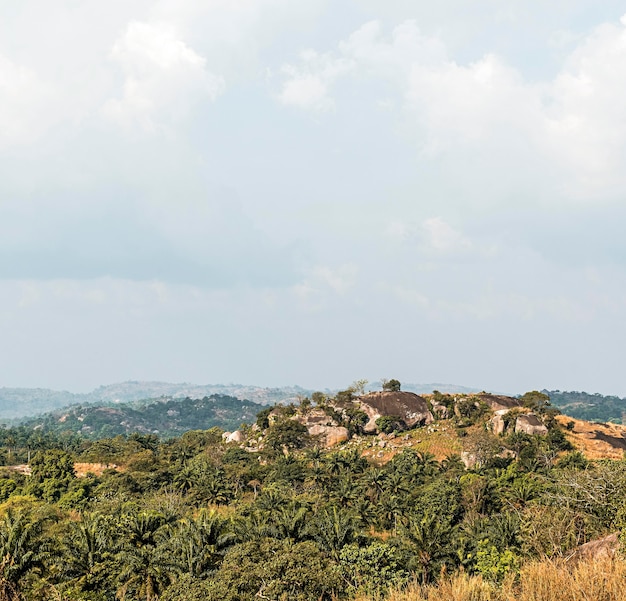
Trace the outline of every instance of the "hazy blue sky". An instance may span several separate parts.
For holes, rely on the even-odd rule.
[[[626,11],[623,2],[588,0],[162,0],[54,1],[22,0],[0,4],[0,386],[54,387],[78,391],[125,379],[339,387],[359,378],[454,383],[513,393],[542,387],[626,394],[626,201]]]

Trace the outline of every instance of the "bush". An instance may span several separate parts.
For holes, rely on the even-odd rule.
[[[237,545],[227,553],[219,570],[215,573],[211,583],[203,589],[205,601],[255,601],[260,598],[277,600],[284,599],[291,601],[330,601],[345,588],[339,577],[337,567],[324,557],[316,545],[311,542],[292,543],[273,539],[265,539],[260,542],[250,542]]]
[[[340,563],[342,576],[356,589],[369,593],[374,593],[389,587],[398,587],[406,583],[409,578],[409,574],[403,567],[403,560],[402,555],[397,548],[387,543],[376,541],[365,547],[360,547],[355,544],[346,545],[340,552]]]
[[[376,420],[376,425],[380,431],[386,434],[390,434],[396,431],[402,431],[407,429],[406,423],[400,418],[396,416],[392,416],[386,415],[387,416],[382,416]]]

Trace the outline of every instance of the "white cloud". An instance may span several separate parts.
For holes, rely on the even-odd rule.
[[[51,105],[55,103],[57,99],[54,90],[42,80],[36,72],[22,65],[17,64],[0,54],[0,148],[14,144],[25,145],[32,142],[35,138],[46,130],[55,120],[54,112]]]
[[[305,279],[292,287],[292,291],[306,310],[313,311],[318,311],[327,307],[333,297],[342,297],[346,295],[353,289],[357,282],[358,268],[353,264],[346,264],[333,268],[326,266],[318,266],[312,269]]]
[[[472,243],[440,217],[434,217],[424,221],[422,227],[427,248],[437,253],[448,253],[458,251],[464,251],[472,248]]]
[[[626,118],[626,18],[619,23],[602,25],[586,36],[564,62],[558,74],[550,81],[539,83],[531,81],[499,56],[490,53],[468,64],[461,64],[450,57],[439,36],[422,34],[414,21],[405,21],[385,37],[378,21],[366,23],[338,45],[336,53],[319,54],[310,50],[297,67],[289,66],[280,100],[307,109],[319,110],[332,107],[336,101],[332,86],[348,74],[355,80],[382,81],[392,84],[403,105],[407,124],[411,124],[423,158],[453,155],[454,167],[461,174],[464,161],[484,161],[468,177],[480,177],[483,186],[491,179],[526,185],[531,175],[549,197],[550,191],[581,198],[596,198],[599,194],[615,196],[626,191]]]
[[[225,83],[223,77],[207,72],[205,59],[188,46],[166,25],[141,22],[131,22],[124,35],[114,43],[110,57],[120,65],[125,75],[122,98],[109,100],[105,106],[105,112],[110,118],[125,123],[138,122],[146,131],[155,131],[165,122],[177,121],[184,117],[194,104],[204,101],[213,101],[224,91]]]
[[[341,58],[335,59],[328,55],[320,55],[310,49],[301,53],[301,62],[300,66],[287,65],[283,66],[282,71],[288,78],[284,83],[278,97],[279,101],[283,104],[316,111],[325,111],[332,110],[334,103],[328,92],[333,82],[342,75],[350,72],[354,65],[352,61]]]

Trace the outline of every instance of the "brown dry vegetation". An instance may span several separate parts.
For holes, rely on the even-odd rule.
[[[604,424],[575,419],[565,415],[561,415],[556,417],[560,424],[564,426],[569,422],[574,422],[574,430],[565,432],[568,440],[590,460],[607,459],[622,459],[626,446],[626,426],[610,423]]]
[[[626,601],[626,560],[621,557],[603,557],[598,559],[588,559],[573,566],[561,561],[544,561],[530,563],[523,567],[517,579],[505,581],[502,585],[493,585],[479,576],[469,576],[463,573],[450,577],[443,577],[437,585],[423,587],[416,585],[402,591],[391,591],[385,601]],[[381,598],[360,597],[355,601],[380,601]]]

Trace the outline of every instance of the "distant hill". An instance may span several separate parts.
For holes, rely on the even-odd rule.
[[[166,399],[201,398],[214,395],[225,395],[266,405],[295,402],[301,397],[309,395],[314,391],[297,386],[269,387],[235,384],[214,384],[200,385],[188,383],[172,383],[153,381],[129,381],[102,386],[88,393],[75,393],[45,389],[12,388],[0,387],[0,420],[11,420],[34,416],[77,404],[95,404],[128,403],[147,400]],[[445,384],[403,384],[403,390],[420,394],[436,391],[452,393],[471,393],[479,390],[461,386]],[[380,390],[382,386],[378,381],[368,386],[368,390]],[[327,389],[322,392],[333,393],[337,391]]]
[[[626,424],[626,398],[574,391],[569,392],[560,390],[550,391],[544,390],[550,397],[551,403],[563,413],[574,418],[594,422],[610,422]]]
[[[45,389],[11,388],[0,388],[0,419],[10,420],[33,416],[78,404],[92,404],[127,403],[146,400],[164,399],[201,398],[214,395],[223,395],[267,405],[283,402],[297,401],[300,396],[305,396],[313,392],[296,386],[288,386],[276,388],[230,384],[200,385],[185,383],[177,383],[129,381],[126,382],[102,386],[89,393],[75,393]]]
[[[73,433],[96,439],[135,432],[157,434],[162,437],[177,436],[189,430],[205,430],[215,426],[228,430],[234,430],[244,423],[252,424],[264,406],[250,401],[240,400],[230,396],[216,394],[200,399],[176,399],[170,398],[135,404],[125,403],[90,405],[79,405],[51,412],[39,417],[26,420],[22,424],[28,428],[38,428],[59,434],[64,433]]]
[[[454,394],[470,394],[480,392],[480,389],[451,384],[439,383],[416,384],[408,383],[402,383],[402,391],[413,392],[417,394],[429,394],[436,390],[443,393]],[[376,382],[369,386],[368,385],[368,390],[380,390],[382,387],[382,383]]]

